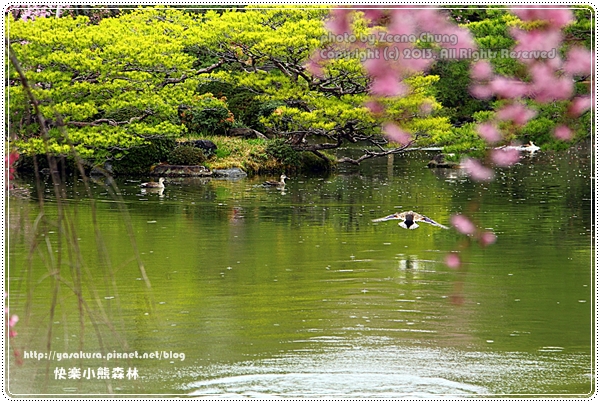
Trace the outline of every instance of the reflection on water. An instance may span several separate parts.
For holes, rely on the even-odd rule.
[[[277,358],[246,361],[230,365],[216,365],[205,368],[189,368],[189,376],[202,379],[186,385],[192,395],[208,397],[220,396],[229,398],[252,397],[316,398],[320,397],[359,398],[430,398],[442,395],[448,396],[508,394],[552,394],[569,393],[569,385],[578,383],[582,385],[589,383],[589,373],[585,369],[589,358],[579,354],[573,354],[559,358],[548,354],[544,356],[516,352],[505,354],[499,354],[492,351],[478,352],[413,345],[409,346],[396,345],[393,338],[365,338],[351,342],[342,338],[315,338],[293,341],[303,345]],[[558,373],[576,373],[571,378],[558,382],[549,389],[543,382]]]
[[[93,185],[98,232],[90,219],[92,207],[80,182],[68,184],[65,208],[69,213],[70,239],[76,239],[83,258],[74,265],[64,253],[61,286],[57,289],[47,273],[61,245],[53,226],[32,227],[40,210],[35,202],[9,201],[10,260],[9,277],[11,311],[20,314],[16,344],[22,350],[47,351],[48,329],[53,329],[50,349],[58,351],[169,351],[185,354],[185,360],[64,360],[59,363],[26,360],[22,366],[10,365],[10,393],[84,394],[89,393],[151,394],[162,393],[228,397],[299,397],[322,396],[361,397],[427,397],[444,395],[563,394],[585,395],[591,388],[593,273],[591,263],[592,220],[589,153],[572,149],[568,154],[537,153],[511,169],[499,171],[497,180],[489,184],[472,183],[457,172],[438,173],[423,167],[427,157],[416,153],[406,157],[376,161],[359,169],[349,166],[328,177],[290,176],[284,192],[259,186],[266,178],[248,178],[237,181],[185,179],[167,179],[163,192],[141,192],[138,178],[117,178],[118,195],[99,183]],[[418,211],[445,225],[456,211],[470,215],[477,224],[498,234],[497,243],[485,249],[475,245],[462,251],[462,270],[448,269],[443,257],[466,239],[454,232],[427,225],[410,232],[396,225],[373,225],[370,220],[404,209]],[[136,367],[141,377],[134,382],[116,379],[98,382],[53,379],[56,367]],[[77,279],[73,267],[81,267],[85,282],[86,320],[80,322],[79,307],[70,287]],[[49,183],[43,191],[46,215],[53,219],[57,207]],[[152,288],[146,290],[135,253],[139,254]],[[39,242],[43,249],[28,259],[29,241]],[[49,324],[48,309],[55,294],[58,302],[54,318]]]

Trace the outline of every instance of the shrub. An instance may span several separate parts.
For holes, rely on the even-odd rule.
[[[269,141],[266,150],[267,154],[278,160],[280,162],[285,165],[293,166],[295,167],[300,165],[301,161],[300,154],[295,150],[283,139],[274,139]]]
[[[191,134],[224,134],[234,124],[234,116],[229,110],[225,98],[214,98],[211,93],[207,93],[194,98],[196,102],[192,105],[179,105],[178,112],[182,125],[183,123]]]
[[[156,137],[158,138],[147,139],[144,145],[131,148],[125,152],[124,158],[112,161],[113,170],[115,174],[130,174],[145,173],[149,171],[152,166],[165,160],[170,151],[174,148],[176,143],[173,138],[165,137]]]
[[[206,161],[206,157],[202,149],[190,146],[180,146],[172,150],[168,156],[167,160],[169,164],[176,165],[200,165]]]
[[[210,81],[199,85],[197,92],[202,93],[211,93],[217,97],[226,97],[228,108],[233,114],[235,118],[234,126],[241,127],[248,127],[262,132],[266,128],[259,122],[260,109],[262,102],[258,100],[255,94],[245,88],[236,86],[222,81]]]

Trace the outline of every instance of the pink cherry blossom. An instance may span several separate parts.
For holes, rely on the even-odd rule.
[[[389,122],[383,126],[383,130],[387,137],[391,140],[395,142],[399,143],[403,145],[407,145],[412,140],[412,136],[393,123]]]
[[[573,116],[578,116],[586,111],[591,108],[592,100],[591,96],[582,96],[580,97],[575,97],[572,102],[569,108],[569,113]]]
[[[522,21],[529,21],[544,20],[549,21],[552,26],[557,28],[561,28],[571,23],[574,19],[572,11],[566,7],[562,6],[548,5],[541,5],[529,6],[522,5],[524,6],[515,6],[511,7],[511,12],[519,17]]]
[[[505,98],[519,98],[523,97],[527,95],[529,91],[527,84],[519,80],[515,79],[497,76],[491,80],[490,84],[492,91],[500,97]]]
[[[469,92],[476,98],[485,100],[489,99],[494,95],[494,91],[490,85],[473,85],[469,88]]]
[[[495,243],[497,238],[495,234],[493,232],[489,231],[485,231],[480,235],[479,240],[482,245],[485,246]]]
[[[371,113],[376,114],[380,114],[384,112],[384,106],[380,103],[376,101],[371,100],[364,103],[365,106]]]
[[[417,10],[393,9],[390,14],[391,20],[389,24],[389,28],[388,32],[392,35],[409,35],[414,33],[416,28],[415,24],[417,15],[413,12]]]
[[[475,226],[470,219],[463,215],[459,214],[454,214],[456,215],[451,216],[450,221],[451,223],[457,230],[459,232],[466,235],[474,235],[477,230]]]
[[[567,55],[567,60],[564,67],[564,71],[567,73],[577,75],[591,75],[593,72],[593,62],[594,58],[592,53],[586,49],[581,47],[575,47],[570,49]]]
[[[11,315],[8,321],[8,326],[10,327],[14,327],[19,320],[19,317],[16,315]]]
[[[448,253],[445,257],[445,263],[448,267],[453,269],[457,269],[461,266],[461,262],[460,258],[457,253]]]
[[[466,158],[461,161],[461,165],[473,180],[478,181],[491,181],[494,177],[494,171],[490,168],[483,166],[480,162],[473,158]]]
[[[8,188],[13,186],[8,182],[14,179],[14,174],[16,170],[16,169],[14,165],[19,158],[19,154],[16,152],[11,152],[7,155],[5,155],[5,166],[6,172],[5,170],[6,186]]]
[[[518,149],[512,148],[502,148],[500,149],[495,149],[491,151],[490,157],[493,163],[498,166],[505,167],[511,166],[518,162],[520,158],[520,154]]]
[[[404,58],[404,54],[403,51],[400,51],[401,59],[401,63],[399,67],[401,68],[403,72],[410,74],[427,70],[433,62],[434,60],[433,58],[423,57],[412,57]]]
[[[323,66],[320,64],[323,60],[319,51],[315,52],[304,66],[305,69],[313,75],[320,78],[324,78],[324,73]]]
[[[502,107],[497,113],[497,118],[501,120],[509,121],[513,121],[517,125],[521,126],[527,123],[530,119],[534,118],[537,114],[537,112],[524,106],[523,104],[519,103],[515,103]]]
[[[471,33],[467,30],[456,27],[456,28],[449,31],[446,34],[455,36],[457,40],[456,45],[451,42],[442,42],[440,45],[446,48],[451,49],[471,49],[475,50],[476,46]]]
[[[394,74],[390,74],[383,76],[374,78],[369,89],[372,94],[388,97],[401,96],[407,93],[407,89],[406,85],[399,81],[399,78]]]
[[[363,65],[370,77],[378,77],[390,74],[390,70],[392,70],[392,66],[390,66],[380,53],[379,58],[374,57],[366,59],[363,63]]]
[[[571,98],[574,88],[574,82],[570,76],[557,76],[555,71],[551,66],[546,63],[536,63],[530,66],[530,71],[533,81],[531,88],[532,94],[537,102],[551,102],[557,100],[563,100]]]
[[[554,135],[558,140],[568,141],[572,139],[574,134],[573,133],[567,126],[563,125],[560,125],[554,129]]]
[[[563,39],[563,36],[559,29],[545,30],[539,30],[525,31],[514,28],[511,30],[511,34],[518,43],[513,50],[517,52],[546,51],[558,50],[558,49]],[[527,59],[521,59],[525,61]]]
[[[484,123],[477,126],[477,131],[480,136],[489,143],[495,143],[501,140],[502,138],[497,126],[491,123]]]
[[[492,67],[490,62],[486,60],[480,60],[472,65],[471,70],[471,78],[475,80],[482,81],[491,79],[493,72]]]
[[[364,13],[364,17],[372,22],[375,22],[381,19],[384,15],[384,11],[383,9],[371,8],[367,8],[363,9],[358,7],[357,11],[361,11]]]
[[[419,108],[420,112],[426,115],[430,114],[432,112],[433,108],[433,107],[432,103],[426,101],[421,104]]]
[[[325,23],[326,28],[330,31],[336,35],[340,35],[347,32],[350,32],[350,17],[352,10],[348,8],[335,8],[330,11],[332,18]]]

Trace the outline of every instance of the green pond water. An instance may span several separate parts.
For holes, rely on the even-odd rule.
[[[497,171],[497,179],[489,184],[471,182],[457,170],[430,170],[424,167],[432,154],[417,152],[393,159],[373,161],[360,167],[344,167],[329,176],[290,175],[285,191],[260,187],[266,176],[236,180],[168,179],[163,193],[141,193],[138,183],[152,178],[116,178],[117,196],[100,184],[93,184],[91,200],[81,181],[66,180],[65,199],[57,202],[48,178],[43,191],[43,216],[31,181],[21,180],[20,185],[33,187],[30,200],[7,199],[7,281],[10,311],[20,316],[8,355],[7,390],[12,396],[53,395],[179,395],[266,398],[382,398],[459,396],[587,396],[594,391],[594,287],[591,155],[589,144],[566,152],[525,155],[517,166]],[[479,227],[495,231],[497,243],[484,248],[457,232],[423,224],[417,230],[405,230],[394,221],[373,224],[370,220],[401,210],[415,210],[445,225],[456,211],[468,214]],[[458,251],[463,262],[461,269],[449,269],[443,262],[449,251]],[[65,212],[62,236],[57,228],[59,208]],[[16,364],[12,348],[19,350],[23,363]]]

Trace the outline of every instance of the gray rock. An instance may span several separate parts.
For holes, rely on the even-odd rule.
[[[233,128],[228,130],[228,136],[235,137],[241,137],[245,139],[267,139],[267,137],[263,134],[253,129],[249,128]]]
[[[103,166],[95,166],[91,169],[90,174],[90,176],[100,176],[113,175],[113,169],[112,164],[108,161],[106,161]]]
[[[224,178],[231,179],[237,179],[242,178],[247,176],[246,172],[239,168],[231,168],[229,169],[217,169],[212,171],[214,177]]]

